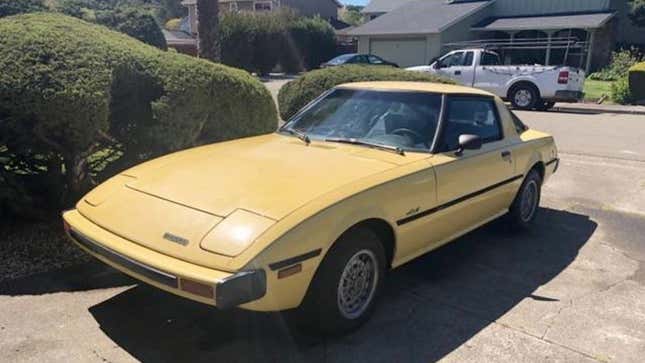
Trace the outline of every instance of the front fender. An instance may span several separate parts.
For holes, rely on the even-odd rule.
[[[301,223],[282,236],[263,251],[246,266],[245,270],[265,269],[267,278],[267,293],[264,298],[242,306],[246,309],[262,311],[274,311],[290,309],[298,307],[302,302],[317,270],[330,249],[343,233],[360,222],[371,219],[388,220],[382,208],[374,204],[361,206],[356,197],[335,205],[323,211]],[[301,271],[285,278],[279,278],[277,273],[281,270],[297,264],[301,264]],[[297,261],[289,264],[288,260]]]

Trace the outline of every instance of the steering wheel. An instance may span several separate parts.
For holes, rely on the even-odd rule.
[[[430,148],[429,143],[428,145],[427,141],[423,135],[416,131],[406,128],[400,128],[392,131],[389,133],[401,136],[410,136],[413,140],[415,143],[422,142],[425,147]]]

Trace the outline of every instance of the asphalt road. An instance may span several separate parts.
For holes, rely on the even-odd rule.
[[[98,362],[167,361],[249,362],[260,361],[426,362],[430,361],[467,362],[499,361],[506,362],[564,361],[573,362],[642,362],[645,352],[645,161],[645,147],[639,139],[645,135],[645,117],[524,112],[519,115],[531,126],[555,134],[563,160],[559,171],[544,188],[539,223],[529,232],[511,235],[499,222],[486,226],[391,273],[387,288],[373,319],[361,330],[346,337],[322,338],[307,336],[292,328],[288,316],[237,311],[220,312],[141,285],[98,263],[27,277],[0,285],[0,350],[3,361],[94,361]]]

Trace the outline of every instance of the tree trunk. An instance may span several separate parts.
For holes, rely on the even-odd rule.
[[[69,155],[65,157],[65,175],[67,182],[66,182],[68,189],[63,201],[66,205],[72,202],[72,203],[82,196],[83,193],[86,192],[90,185],[90,181],[87,168],[87,158],[81,155]]]
[[[197,0],[198,30],[198,48],[200,57],[216,62],[220,62],[220,48],[218,31],[219,25],[219,4],[218,0]]]

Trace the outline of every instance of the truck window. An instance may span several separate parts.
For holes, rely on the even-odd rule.
[[[464,52],[458,52],[448,55],[440,60],[439,64],[441,68],[444,68],[456,66],[460,66],[463,64]]]
[[[470,51],[468,52],[466,52],[464,59],[462,63],[463,66],[473,66],[474,52]]]
[[[485,66],[491,66],[500,65],[500,60],[498,55],[496,54],[486,52],[482,54],[482,58],[480,64],[480,65]]]

